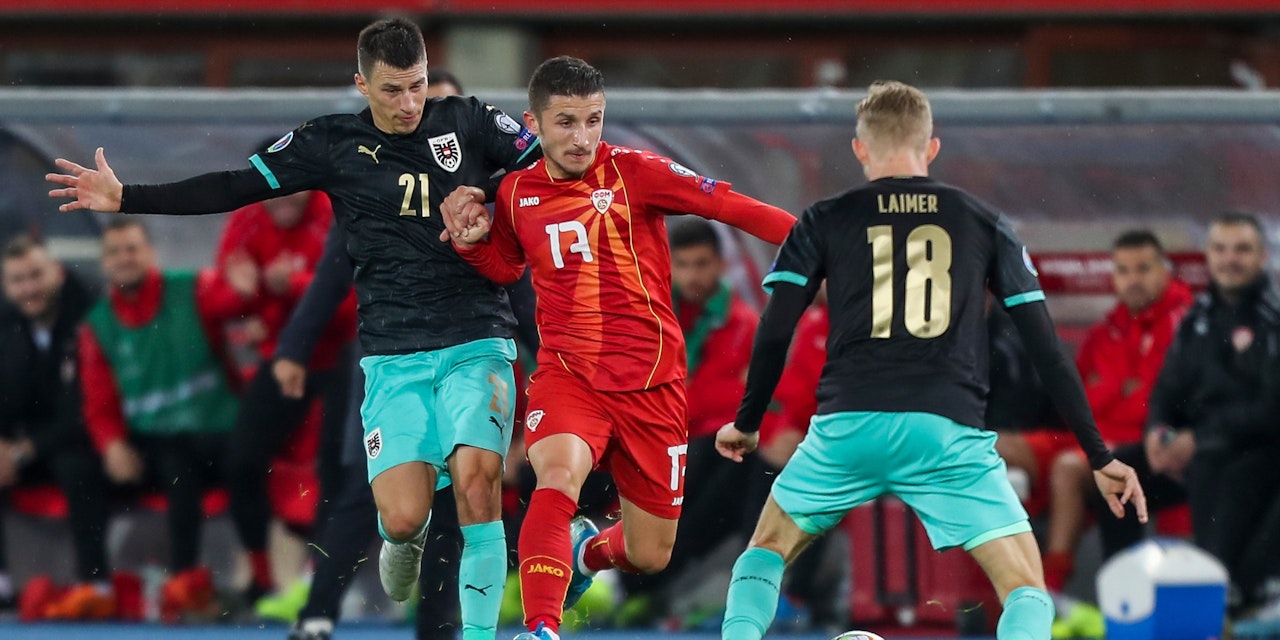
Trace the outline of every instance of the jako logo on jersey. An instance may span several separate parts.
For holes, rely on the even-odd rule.
[[[591,195],[591,200],[593,205],[598,212],[602,214],[606,213],[613,202],[614,196],[614,192],[609,189],[597,189]]]
[[[536,432],[537,428],[546,413],[539,409],[530,412],[526,418],[526,425],[530,432]]]
[[[447,134],[428,139],[433,158],[441,168],[452,173],[456,171],[462,162],[462,152],[456,134],[451,132]]]
[[[362,154],[369,155],[374,160],[375,164],[380,164],[377,155],[382,145],[379,145],[371,150],[366,145],[358,145],[358,154]]]
[[[671,506],[682,506],[684,497],[682,496],[678,497],[674,497]]]
[[[690,178],[697,177],[696,173],[680,164],[673,161],[671,161],[668,166],[672,173],[682,177]]]
[[[540,198],[537,196],[531,196],[529,197],[520,197],[518,205],[520,207],[527,207],[538,206],[540,203]]]
[[[274,153],[279,151],[288,146],[294,137],[294,133],[290,131],[266,149],[266,153]]]
[[[550,574],[560,578],[565,577],[565,573],[562,569],[555,567],[539,563],[535,563],[530,566],[526,573],[529,574]]]
[[[364,442],[368,459],[376,459],[380,454],[382,447],[382,440],[380,428],[376,428],[366,436]]]

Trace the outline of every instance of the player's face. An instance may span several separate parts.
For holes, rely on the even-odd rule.
[[[421,120],[427,93],[426,63],[425,59],[420,63],[406,69],[392,67],[380,61],[375,64],[368,79],[361,74],[356,75],[356,87],[368,100],[375,125],[383,132],[403,135],[415,132]]]
[[[702,305],[715,293],[724,270],[723,260],[710,245],[700,245],[672,249],[672,279],[682,299],[690,303]]]
[[[1264,271],[1266,260],[1266,254],[1261,237],[1250,224],[1215,224],[1210,227],[1206,252],[1206,261],[1211,280],[1221,290],[1228,293],[1236,291],[1254,282]]]
[[[149,270],[153,269],[157,263],[154,249],[141,228],[131,226],[112,230],[105,232],[102,239],[103,253],[102,264],[104,273],[110,286],[123,289],[134,289],[143,282]]]
[[[1118,300],[1132,312],[1136,313],[1146,308],[1163,294],[1169,282],[1169,271],[1164,260],[1154,247],[1149,246],[1117,248],[1113,254],[1113,284]]]
[[[537,114],[525,113],[526,126],[540,138],[549,173],[556,179],[581,178],[593,163],[602,132],[605,104],[604,93],[597,93],[589,96],[552,96],[547,107]]]
[[[44,249],[36,248],[21,256],[5,258],[0,268],[3,273],[3,289],[5,297],[28,319],[41,319],[53,309],[54,302],[63,282],[63,272],[61,267]]]

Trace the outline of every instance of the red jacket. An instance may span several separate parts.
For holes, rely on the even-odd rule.
[[[756,313],[735,292],[730,297],[724,316],[705,336],[697,353],[690,353],[690,375],[686,380],[689,438],[713,436],[721,426],[734,420],[738,406],[745,391],[745,383],[752,343],[759,319]],[[705,313],[705,309],[689,310],[686,303],[677,300],[676,308],[685,334],[692,340],[692,328]],[[691,341],[688,346],[695,349],[698,345]]]
[[[81,324],[78,338],[78,351],[84,420],[94,446],[102,454],[110,443],[126,436],[127,427],[119,391],[113,371],[95,335],[87,324]],[[203,270],[198,276],[196,284],[196,305],[204,332],[212,351],[222,357],[227,368],[227,379],[234,389],[238,378],[224,352],[223,323],[244,313],[246,302],[210,270]],[[151,271],[137,293],[128,296],[115,287],[108,292],[112,310],[126,327],[139,327],[151,321],[159,310],[163,289],[160,271]]]
[[[828,307],[824,304],[815,304],[808,309],[798,323],[788,357],[787,363],[774,394],[772,403],[761,426],[761,444],[767,444],[780,433],[789,430],[807,431],[810,420],[817,410],[816,391],[826,359],[826,346],[829,329]]]
[[[1189,287],[1177,280],[1172,280],[1164,294],[1147,308],[1135,315],[1120,303],[1102,320],[1090,329],[1081,346],[1077,362],[1099,430],[1104,440],[1112,446],[1141,441],[1147,418],[1149,397],[1179,323],[1193,300]]]
[[[288,292],[278,295],[266,289],[265,274],[259,284],[259,293],[248,312],[259,317],[267,329],[267,337],[257,345],[262,358],[268,362],[273,356],[278,338],[296,305],[313,278],[315,266],[324,251],[325,238],[334,218],[329,198],[323,192],[314,191],[308,201],[302,219],[291,228],[281,228],[272,221],[266,208],[260,203],[251,204],[234,212],[229,219],[217,251],[216,264],[220,274],[225,270],[229,258],[239,253],[247,256],[263,274],[276,259],[282,257],[296,261]],[[354,337],[356,326],[356,298],[351,292],[341,305],[316,346],[309,368],[321,371],[334,366],[339,350]]]

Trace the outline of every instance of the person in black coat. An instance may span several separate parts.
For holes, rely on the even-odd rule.
[[[108,617],[114,614],[114,602],[110,589],[103,535],[108,514],[103,492],[102,465],[90,445],[81,417],[76,352],[77,327],[95,301],[87,285],[57,262],[39,241],[24,234],[11,239],[0,253],[0,273],[5,301],[0,307],[0,431],[0,493],[19,486],[57,483],[69,500],[69,517],[76,552],[77,596],[67,596],[64,603],[52,602],[44,613],[49,617]],[[15,590],[8,573],[5,549],[0,545],[0,601],[12,601]]]

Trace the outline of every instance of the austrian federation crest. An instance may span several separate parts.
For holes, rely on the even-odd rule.
[[[433,158],[440,167],[450,172],[455,172],[461,164],[462,152],[459,142],[455,133],[451,132],[447,134],[430,138],[428,140]]]

